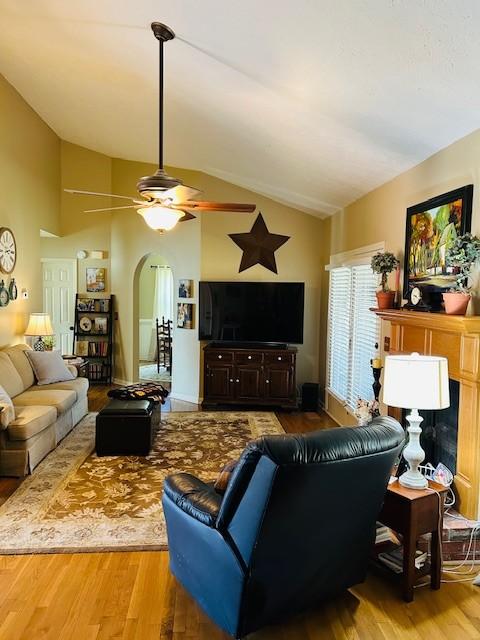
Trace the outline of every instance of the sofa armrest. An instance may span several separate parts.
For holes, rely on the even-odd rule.
[[[78,376],[78,370],[74,365],[68,364],[67,363],[67,368],[72,374],[74,378],[77,378]]]
[[[197,520],[206,525],[213,528],[215,525],[222,500],[221,496],[217,494],[213,487],[205,483],[191,474],[185,473],[177,473],[167,477],[164,482],[164,494],[183,511]]]

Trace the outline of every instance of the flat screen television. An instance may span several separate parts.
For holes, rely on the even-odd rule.
[[[250,342],[303,344],[304,300],[304,283],[240,282],[210,282],[200,281],[199,286],[199,339],[232,342]]]

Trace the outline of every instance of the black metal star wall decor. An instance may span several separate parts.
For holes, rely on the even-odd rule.
[[[261,212],[259,213],[249,233],[243,233],[229,234],[229,237],[242,249],[243,253],[239,269],[239,273],[257,264],[261,265],[273,272],[278,274],[275,257],[275,251],[288,241],[291,237],[287,236],[269,233]]]

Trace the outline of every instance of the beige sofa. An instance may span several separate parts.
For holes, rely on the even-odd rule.
[[[7,428],[0,431],[0,475],[21,477],[30,473],[49,452],[66,436],[88,411],[88,379],[76,377],[72,380],[41,386],[37,385],[30,362],[24,351],[30,348],[23,343],[0,350],[0,384],[12,399],[15,409],[16,418]],[[77,375],[76,367],[69,367],[73,374]]]

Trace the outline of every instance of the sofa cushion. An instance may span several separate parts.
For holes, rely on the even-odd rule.
[[[43,406],[27,406],[23,407],[17,407],[16,412],[16,418],[8,427],[9,440],[23,441],[28,439],[47,428],[55,422],[57,417],[56,411],[53,407]]]
[[[25,388],[21,377],[8,355],[3,350],[0,354],[0,384],[11,398],[13,398],[24,391]]]
[[[27,354],[33,369],[38,385],[48,385],[52,383],[60,382],[74,379],[73,375],[68,369],[60,353],[56,351],[29,351]]]
[[[79,377],[75,379],[63,382],[54,383],[47,386],[37,385],[32,386],[28,391],[62,390],[73,391],[76,393],[76,400],[83,398],[88,394],[89,382],[87,378]]]
[[[54,407],[59,415],[64,413],[74,405],[76,401],[76,395],[75,391],[48,389],[40,390],[28,390],[16,396],[13,400],[15,407],[20,406],[24,407],[37,405]]]
[[[34,384],[34,375],[32,367],[26,353],[32,350],[27,344],[18,344],[11,347],[5,348],[2,352],[7,354],[22,379],[24,391]]]

